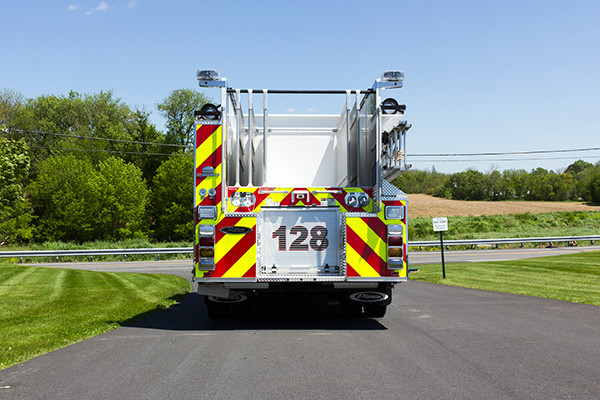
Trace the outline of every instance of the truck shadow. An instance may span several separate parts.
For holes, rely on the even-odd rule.
[[[186,296],[178,303],[167,309],[161,310],[121,323],[124,326],[149,329],[159,329],[177,331],[208,331],[231,330],[379,330],[388,329],[377,320],[361,317],[347,317],[340,314],[337,303],[328,302],[324,299],[308,298],[304,297],[279,299],[275,301],[262,301],[256,304],[253,308],[243,315],[214,319],[208,317],[207,310],[201,295],[191,293]]]

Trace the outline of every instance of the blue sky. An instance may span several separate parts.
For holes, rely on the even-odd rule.
[[[557,171],[579,158],[592,162],[600,161],[600,151],[492,157],[455,157],[466,162],[444,162],[442,157],[410,158],[411,154],[505,152],[589,148],[600,147],[600,1],[489,1],[485,0],[461,1],[212,1],[116,0],[19,1],[0,0],[2,49],[0,53],[0,87],[20,91],[26,98],[47,94],[65,95],[71,90],[89,94],[110,89],[128,105],[152,111],[152,120],[162,129],[163,123],[154,106],[177,88],[196,88],[195,70],[199,68],[218,68],[233,87],[283,89],[366,89],[387,69],[403,69],[407,75],[404,88],[389,93],[407,106],[406,119],[413,124],[407,143],[409,161],[414,168],[453,172],[473,168],[481,170],[542,167]],[[338,113],[344,99],[329,98],[325,101],[312,98],[296,103],[269,103],[274,111]],[[546,158],[542,160],[526,160],[522,158]],[[508,158],[520,161],[497,161]]]

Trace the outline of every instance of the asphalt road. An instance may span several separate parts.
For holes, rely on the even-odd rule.
[[[190,294],[179,304],[124,327],[45,355],[0,372],[0,399],[243,399],[570,399],[600,399],[600,308],[558,301],[415,282],[398,285],[386,317],[378,320],[340,317],[334,304],[296,299],[265,305],[249,316],[215,321],[209,320],[199,295]],[[162,263],[158,268],[169,268],[168,262]]]

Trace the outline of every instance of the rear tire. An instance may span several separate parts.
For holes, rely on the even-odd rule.
[[[386,305],[365,305],[364,307],[365,315],[366,317],[373,318],[380,318],[384,317],[386,313],[387,307]]]
[[[223,318],[228,316],[231,308],[229,304],[218,303],[210,301],[206,301],[207,310],[210,318]]]
[[[346,316],[355,317],[361,315],[362,309],[362,305],[359,304],[348,299],[343,298],[341,299],[340,300],[340,311],[342,315]]]

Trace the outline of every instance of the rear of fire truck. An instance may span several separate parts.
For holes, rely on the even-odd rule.
[[[402,87],[404,72],[387,70],[368,90],[299,90],[233,89],[215,69],[197,72],[200,87],[213,89],[220,98],[219,105],[207,104],[196,113],[194,213],[195,218],[194,279],[212,317],[227,316],[232,309],[242,309],[259,296],[298,293],[320,294],[339,299],[341,311],[347,314],[382,318],[391,301],[393,285],[407,281],[407,234],[406,195],[389,182],[407,167],[405,157],[405,138],[410,125],[402,120],[406,108],[391,97],[383,99],[387,90]],[[269,114],[269,103],[303,95],[324,96],[340,101],[341,114]]]

